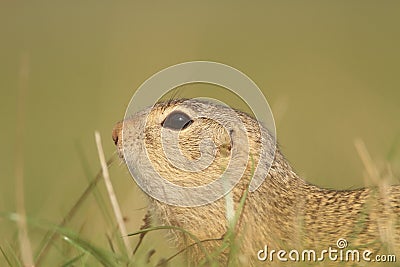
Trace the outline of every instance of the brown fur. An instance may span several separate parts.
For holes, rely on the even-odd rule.
[[[267,244],[270,249],[286,248],[291,249],[326,249],[330,246],[336,248],[336,241],[340,238],[345,238],[351,247],[364,246],[376,253],[383,247],[388,247],[389,251],[400,253],[400,186],[392,186],[383,191],[378,188],[368,188],[342,191],[325,189],[309,184],[296,174],[277,147],[272,166],[262,171],[266,179],[257,191],[249,193],[236,229],[241,263],[255,265],[260,263],[257,259],[257,252]],[[145,173],[147,167],[141,165],[145,147],[155,169],[171,182],[184,186],[196,186],[208,183],[219,177],[227,163],[234,148],[239,149],[241,140],[236,140],[220,125],[214,121],[206,118],[196,118],[189,127],[179,133],[179,146],[184,156],[192,160],[200,157],[199,150],[200,141],[206,137],[212,139],[215,145],[215,161],[202,172],[194,172],[182,171],[167,160],[160,144],[161,123],[175,108],[193,116],[197,112],[224,113],[226,108],[212,103],[195,100],[177,100],[157,104],[152,108],[136,114],[124,122],[124,137],[122,137],[122,123],[117,124],[113,132],[113,138],[122,157],[124,151],[135,155],[127,164],[137,165],[137,171]],[[183,207],[171,206],[151,199],[152,210],[162,224],[181,227],[197,236],[201,240],[222,238],[227,231],[226,206],[225,197],[215,202],[197,207]],[[265,128],[258,128],[258,124],[250,115],[237,111],[238,115],[245,125],[249,138],[250,152],[254,161],[242,162],[247,165],[243,177],[233,190],[233,198],[236,211],[240,199],[248,186],[252,173],[252,166],[260,160],[259,152],[271,155],[271,150],[260,151],[261,142],[272,146],[271,135]],[[182,248],[194,242],[180,231],[171,231],[178,247]],[[192,246],[188,254],[190,262],[198,263],[205,256],[197,246]],[[222,241],[208,241],[202,243],[207,251],[212,252]],[[226,263],[228,253],[224,251],[219,260]],[[149,112],[147,124],[145,122],[145,112]]]

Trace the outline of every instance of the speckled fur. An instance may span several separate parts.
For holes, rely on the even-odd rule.
[[[343,191],[323,189],[308,183],[297,175],[277,147],[274,156],[274,160],[270,169],[265,167],[262,172],[266,179],[257,191],[249,193],[237,228],[241,249],[241,262],[246,265],[257,265],[256,253],[266,245],[272,249],[289,248],[324,249],[335,246],[338,238],[345,238],[352,247],[370,244],[367,248],[376,252],[388,242],[391,250],[400,253],[400,186],[390,186],[384,194],[377,188],[371,188]],[[180,134],[180,148],[185,156],[191,159],[199,158],[198,142],[206,137],[212,138],[217,147],[215,163],[202,172],[192,173],[178,170],[164,158],[159,139],[161,123],[174,108],[193,116],[198,112],[223,113],[226,108],[213,103],[195,100],[176,100],[159,103],[154,107],[138,113],[125,121],[124,135],[122,139],[122,123],[117,124],[112,134],[121,156],[123,149],[134,156],[126,163],[136,166],[136,171],[146,174],[148,166],[141,161],[146,155],[143,148],[146,143],[149,157],[157,170],[174,183],[186,186],[200,185],[211,181],[221,174],[221,166],[225,166],[228,158],[222,150],[240,149],[240,143],[219,125],[213,121],[205,118],[196,120]],[[150,198],[152,212],[162,224],[179,226],[194,234],[201,240],[223,237],[227,228],[227,220],[225,216],[225,198],[206,205],[192,208],[171,206]],[[245,124],[250,141],[250,153],[257,156],[260,151],[260,141],[272,147],[272,140],[268,131],[262,127],[261,134],[255,120],[246,114],[238,111],[239,116]],[[243,192],[248,185],[251,174],[251,162],[242,162],[248,166],[244,175],[232,192],[236,209]],[[172,231],[172,236],[178,247],[182,248],[194,242],[178,231]],[[195,263],[204,257],[203,253],[194,245],[188,252],[189,262]],[[220,243],[209,241],[202,244],[210,252]],[[148,123],[144,124],[145,114],[150,111]],[[264,153],[271,156],[273,151],[267,149]],[[227,259],[222,255],[220,259],[223,263]],[[255,156],[254,161],[258,163],[259,157]]]

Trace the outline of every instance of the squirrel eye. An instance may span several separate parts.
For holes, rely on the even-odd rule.
[[[184,129],[190,125],[193,121],[188,115],[182,112],[177,111],[169,114],[161,124],[163,127],[168,128],[175,130],[180,130]]]

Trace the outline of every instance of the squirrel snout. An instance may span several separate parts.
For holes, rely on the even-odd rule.
[[[118,143],[121,139],[121,135],[123,124],[122,122],[118,122],[114,127],[112,133],[112,138],[114,142],[115,145],[118,146]]]

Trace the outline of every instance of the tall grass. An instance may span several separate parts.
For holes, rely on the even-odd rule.
[[[64,216],[60,223],[56,224],[35,218],[28,217],[20,213],[0,212],[0,217],[15,223],[21,232],[21,224],[25,229],[24,238],[19,238],[17,243],[3,243],[0,247],[1,255],[8,266],[43,266],[53,249],[63,256],[53,265],[62,266],[183,266],[186,264],[180,256],[188,249],[196,245],[205,255],[204,260],[198,264],[202,266],[219,266],[218,258],[223,253],[228,255],[228,266],[241,266],[238,258],[240,254],[239,249],[240,239],[237,234],[236,230],[247,196],[248,190],[244,193],[230,223],[226,234],[222,237],[206,240],[201,240],[187,230],[177,227],[160,225],[156,226],[151,225],[149,213],[144,217],[142,227],[136,227],[140,230],[130,233],[126,230],[123,215],[119,208],[116,200],[117,196],[108,175],[108,169],[114,161],[113,157],[106,162],[101,147],[100,136],[96,134],[101,164],[102,168],[90,181],[88,186],[82,193],[70,210]],[[103,220],[113,219],[113,234],[107,236],[107,243],[100,245],[82,237],[80,233],[67,225],[77,213],[90,194],[94,194],[103,177],[108,185],[108,195],[114,206],[114,216],[100,203],[99,207],[104,207],[103,214]],[[161,231],[170,230],[183,232],[192,242],[187,247],[155,262],[151,260],[156,250],[143,242],[148,233]],[[383,183],[378,168],[373,162],[363,142],[358,139],[355,144],[367,173],[381,188],[379,192],[384,193],[387,183]],[[30,243],[28,229],[35,229],[43,233],[43,239],[35,249],[36,253],[32,255],[32,250],[24,251],[30,248],[25,244]],[[220,245],[210,252],[205,250],[202,244],[210,241],[219,241]],[[394,236],[389,233],[382,233],[382,239],[389,245],[394,243],[390,238]],[[96,198],[97,201],[104,201],[104,198]],[[362,217],[359,224],[363,224]],[[391,266],[400,266],[393,263]],[[300,266],[309,266],[305,264]]]

